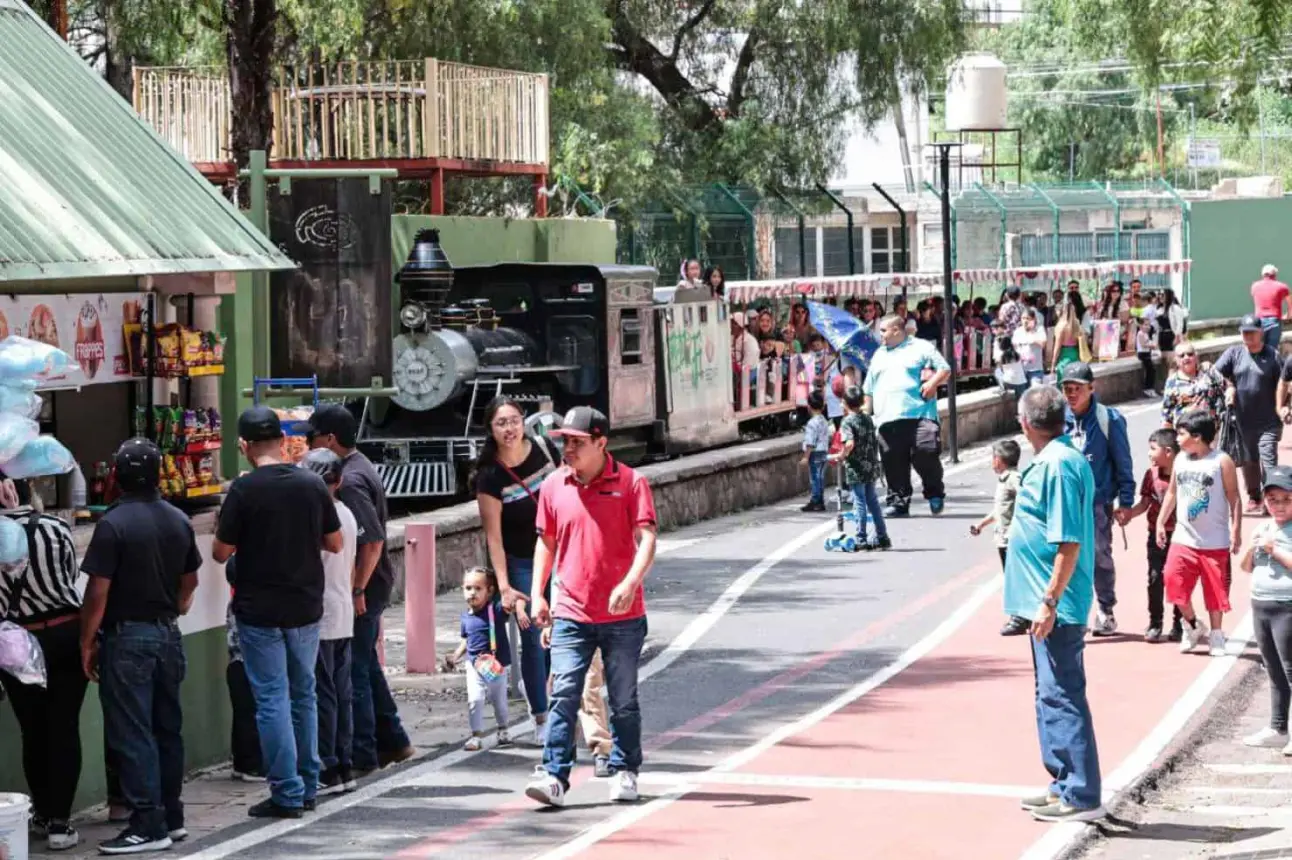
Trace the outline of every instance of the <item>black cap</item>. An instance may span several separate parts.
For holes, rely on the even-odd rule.
[[[1273,488],[1281,489],[1287,491],[1292,492],[1292,468],[1286,466],[1278,465],[1266,470],[1265,479],[1263,485],[1263,491],[1267,491]]]
[[[1010,299],[1018,298],[1021,293],[1021,289],[1016,285],[1011,285],[1006,290],[1006,294]]]
[[[339,445],[344,448],[353,448],[356,444],[358,429],[358,422],[348,408],[338,404],[324,404],[317,407],[303,427],[303,431],[311,438],[324,435],[334,435]]]
[[[560,427],[549,431],[549,435],[558,436],[573,436],[597,438],[608,436],[610,429],[609,421],[603,413],[589,406],[578,406],[569,410],[562,420]]]
[[[156,444],[144,438],[132,438],[122,443],[115,455],[116,480],[123,489],[134,490],[150,488],[158,486],[162,459],[161,452]]]
[[[1077,361],[1069,363],[1065,366],[1060,376],[1060,380],[1061,384],[1071,382],[1089,385],[1093,385],[1094,381],[1094,375],[1091,366],[1084,362]]]
[[[274,410],[266,406],[253,406],[242,412],[238,420],[238,434],[239,438],[249,443],[253,443],[277,440],[283,438],[283,431],[279,417]]]
[[[1251,332],[1257,332],[1262,331],[1262,326],[1258,318],[1253,314],[1245,314],[1240,320],[1239,325],[1239,331],[1244,333]]]

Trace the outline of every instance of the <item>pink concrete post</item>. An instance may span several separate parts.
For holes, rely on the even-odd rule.
[[[405,529],[405,616],[407,673],[432,674],[437,671],[436,638],[436,548],[435,525],[427,523],[410,523]]]

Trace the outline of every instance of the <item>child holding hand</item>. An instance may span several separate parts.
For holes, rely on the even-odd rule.
[[[472,736],[463,747],[467,751],[480,751],[485,736],[484,709],[486,701],[491,705],[497,725],[497,744],[503,747],[511,743],[507,727],[508,717],[507,669],[512,660],[507,631],[507,614],[500,601],[496,579],[490,571],[476,567],[465,572],[462,589],[467,606],[461,617],[461,642],[455,652],[446,658],[446,668],[451,670],[466,657],[465,666],[468,684],[468,713]],[[530,621],[524,609],[525,599],[518,596],[515,611],[518,623],[522,629],[528,629]]]
[[[1288,729],[1289,710],[1292,705],[1292,468],[1277,465],[1267,471],[1263,487],[1264,505],[1274,521],[1264,523],[1254,531],[1239,560],[1241,570],[1252,574],[1251,596],[1254,633],[1270,683],[1271,709],[1268,726],[1243,739],[1246,745],[1256,747],[1282,747],[1283,755],[1292,755]]]
[[[1018,467],[1021,456],[1020,445],[1011,439],[997,441],[993,446],[992,466],[997,478],[992,511],[978,522],[970,526],[970,535],[977,536],[994,523],[994,541],[998,550],[1003,570],[1007,556],[1009,533],[1013,518],[1020,482]],[[1007,636],[1023,635],[1029,631],[1031,624],[1029,619],[1011,616],[1000,630],[1000,635]]]
[[[1164,602],[1164,572],[1168,549],[1158,544],[1154,526],[1161,518],[1165,524],[1166,540],[1169,546],[1175,530],[1176,518],[1174,511],[1168,511],[1163,519],[1162,505],[1174,471],[1174,464],[1180,449],[1174,430],[1159,429],[1150,436],[1149,445],[1150,464],[1141,481],[1139,502],[1128,511],[1127,521],[1143,514],[1147,514],[1149,533],[1146,547],[1149,624],[1144,635],[1144,642],[1157,643],[1163,640]],[[1173,608],[1172,628],[1165,638],[1174,642],[1180,642],[1183,635],[1181,610],[1177,606]]]

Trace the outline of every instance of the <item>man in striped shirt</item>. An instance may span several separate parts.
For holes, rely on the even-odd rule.
[[[47,687],[21,684],[7,673],[0,673],[0,681],[9,697],[21,730],[24,772],[33,803],[32,831],[45,837],[49,850],[67,850],[78,844],[80,836],[68,824],[81,770],[80,713],[88,681],[81,668],[77,620],[82,600],[76,587],[78,576],[75,547],[69,527],[61,519],[36,512],[31,506],[26,482],[0,481],[0,513],[25,529],[29,555],[28,564],[10,570],[0,569],[0,618],[19,624],[31,632],[41,645],[47,665]]]

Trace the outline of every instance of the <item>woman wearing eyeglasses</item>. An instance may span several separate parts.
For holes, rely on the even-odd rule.
[[[485,419],[489,434],[482,446],[475,481],[476,498],[486,539],[489,562],[496,576],[504,607],[511,613],[528,601],[531,588],[539,489],[543,481],[560,464],[560,455],[549,440],[531,437],[525,432],[523,411],[517,402],[505,396],[498,396],[486,406]],[[540,643],[541,630],[529,621],[523,610],[516,613],[521,630],[521,672],[527,700],[540,732],[548,711],[547,680],[549,669],[547,653]]]
[[[1218,420],[1225,404],[1225,381],[1211,366],[1202,370],[1196,348],[1191,343],[1185,342],[1179,345],[1175,353],[1176,368],[1163,385],[1162,415],[1164,428],[1174,428],[1185,412],[1205,411],[1214,419]]]

